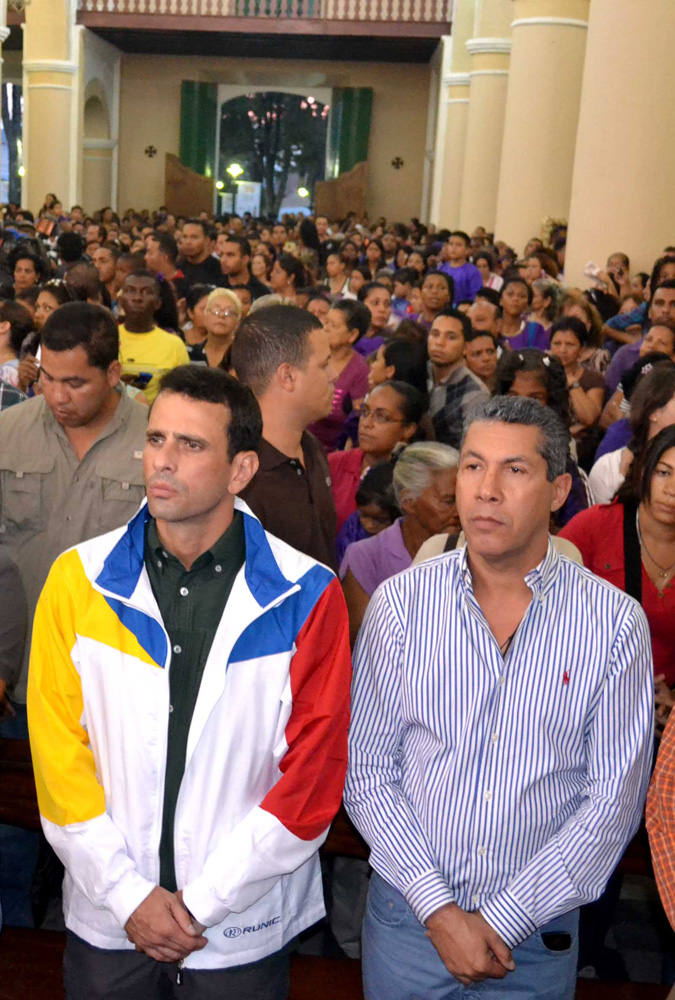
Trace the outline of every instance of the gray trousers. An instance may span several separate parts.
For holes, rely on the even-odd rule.
[[[177,983],[178,969],[176,963],[161,963],[135,951],[107,950],[94,947],[68,931],[64,963],[65,1000],[287,1000],[289,988],[289,948],[253,963],[221,970],[181,970],[181,982]]]

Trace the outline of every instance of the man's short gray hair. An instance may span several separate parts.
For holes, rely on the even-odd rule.
[[[463,447],[469,427],[476,422],[498,422],[514,425],[532,426],[539,429],[541,440],[538,451],[547,463],[547,479],[552,481],[566,472],[569,453],[569,433],[563,422],[553,410],[530,398],[510,396],[495,396],[478,404],[470,410],[464,423],[462,442]]]
[[[436,442],[420,442],[408,446],[401,453],[394,467],[393,478],[393,486],[397,502],[400,506],[403,499],[417,499],[432,483],[435,474],[458,467],[460,453],[452,447]]]

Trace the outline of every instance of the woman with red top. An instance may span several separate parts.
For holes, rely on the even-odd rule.
[[[396,445],[410,442],[424,413],[426,401],[420,392],[405,382],[391,381],[382,384],[369,393],[360,411],[358,435],[359,447],[346,451],[334,451],[328,455],[328,459],[337,514],[337,531],[356,508],[356,493],[363,477],[372,466],[390,459]]]
[[[614,504],[594,506],[574,517],[559,534],[579,547],[586,567],[640,602],[647,617],[651,633],[655,675],[657,723],[661,728],[673,703],[671,692],[675,682],[675,425],[663,429],[650,443],[642,463],[634,462]]]

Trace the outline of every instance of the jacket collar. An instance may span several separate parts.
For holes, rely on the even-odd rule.
[[[235,497],[235,508],[241,511],[244,517],[245,539],[246,544],[245,577],[249,590],[260,607],[266,607],[279,599],[293,587],[292,583],[284,577],[273,554],[265,532],[259,521],[244,502]],[[109,553],[95,582],[98,587],[125,600],[130,600],[135,591],[144,568],[145,528],[151,516],[146,500],[128,524],[127,529]]]

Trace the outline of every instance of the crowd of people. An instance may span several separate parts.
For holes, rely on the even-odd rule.
[[[578,965],[596,975],[604,955],[584,941],[584,913],[603,928],[612,915],[605,888],[642,819],[653,758],[653,717],[660,751],[646,817],[665,912],[675,915],[675,723],[669,726],[675,679],[675,246],[661,249],[650,273],[633,273],[626,253],[614,252],[584,290],[566,285],[564,227],[516,251],[479,228],[472,234],[380,219],[177,217],[168,212],[68,211],[50,194],[38,218],[10,204],[0,238],[0,735],[31,740],[43,833],[64,867],[67,998],[154,995],[163,974],[201,996],[285,997],[291,944],[323,915],[318,850],[343,799],[349,816],[371,850],[370,868],[356,860],[324,877],[331,905],[331,932],[348,957],[362,957],[367,1000],[453,996],[475,982],[520,997],[541,980],[552,998],[572,998]],[[37,834],[0,829],[0,896],[6,923],[40,925],[53,893]],[[352,648],[354,653],[349,762],[346,749]]]

